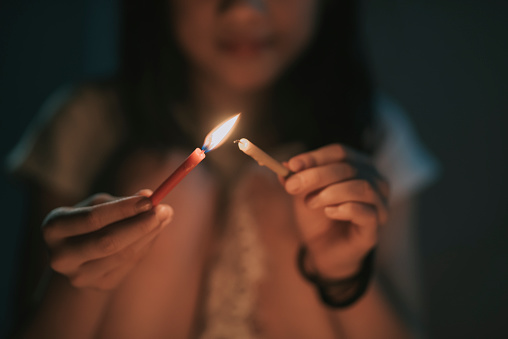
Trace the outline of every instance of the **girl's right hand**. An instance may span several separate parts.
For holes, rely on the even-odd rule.
[[[148,190],[142,190],[138,195],[124,198],[115,198],[106,194],[98,194],[73,207],[60,207],[50,212],[44,221],[42,227],[43,238],[49,250],[50,264],[53,270],[69,278],[71,284],[78,288],[93,288],[103,290],[111,290],[118,286],[139,260],[148,250],[163,228],[172,220],[173,210],[169,205],[160,204],[154,208],[147,197],[152,193]]]

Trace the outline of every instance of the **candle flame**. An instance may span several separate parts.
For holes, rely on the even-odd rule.
[[[236,122],[240,115],[240,113],[228,119],[214,128],[206,137],[202,148],[206,153],[213,149],[221,145],[230,134]]]

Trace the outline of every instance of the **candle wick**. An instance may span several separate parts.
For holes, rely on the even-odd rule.
[[[235,144],[240,142],[240,140],[237,139],[237,140],[232,141],[235,143]]]

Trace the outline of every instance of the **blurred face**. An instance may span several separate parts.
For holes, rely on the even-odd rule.
[[[263,89],[271,84],[277,77],[302,51],[310,39],[313,29],[318,0],[172,0],[174,17],[172,18],[174,33],[195,74],[206,77],[216,83],[236,91],[247,92]]]

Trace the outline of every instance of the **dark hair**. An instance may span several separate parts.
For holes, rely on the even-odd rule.
[[[371,145],[365,145],[364,136],[372,124],[371,85],[362,55],[359,34],[358,2],[354,0],[324,1],[313,39],[307,49],[285,73],[274,87],[271,109],[275,112],[270,117],[280,133],[279,139],[283,141],[304,140],[311,148],[332,142],[341,142],[364,151],[370,151]],[[186,73],[187,65],[170,30],[168,21],[171,16],[168,0],[124,0],[122,8],[122,28],[119,77],[122,88],[121,99],[128,118],[128,123],[137,127],[132,130],[134,138],[150,144],[174,144],[187,139],[169,113],[171,103],[184,101],[187,95]]]

